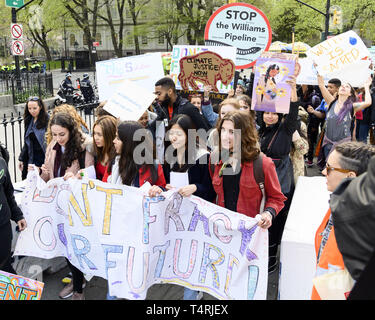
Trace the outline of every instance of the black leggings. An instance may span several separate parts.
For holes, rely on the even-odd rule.
[[[4,271],[9,273],[16,274],[16,272],[12,266],[11,263],[11,251],[12,237],[12,233],[11,222],[10,221],[5,224],[0,226],[0,270]]]
[[[70,270],[72,274],[73,287],[73,291],[77,292],[78,293],[82,293],[83,291],[83,287],[82,289],[84,279],[84,275],[83,274],[79,269],[72,265],[68,259],[66,258],[67,263]]]

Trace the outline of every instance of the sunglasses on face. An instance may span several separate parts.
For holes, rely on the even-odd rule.
[[[40,99],[40,98],[35,96],[34,97],[30,97],[29,96],[28,101],[39,101]]]
[[[335,171],[343,173],[348,173],[352,171],[354,170],[351,170],[345,169],[333,167],[331,166],[327,163],[325,169],[326,167],[327,175],[330,174],[331,171]]]

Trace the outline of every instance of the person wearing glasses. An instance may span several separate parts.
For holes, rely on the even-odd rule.
[[[357,177],[366,171],[371,158],[375,153],[375,146],[369,145],[359,142],[349,141],[336,145],[329,156],[322,174],[326,176],[327,190],[333,193],[344,179]],[[337,245],[334,229],[333,219],[331,212],[331,208],[329,208],[319,227],[316,232],[315,239],[315,246],[317,258],[317,267],[315,277],[319,281],[319,277],[329,273],[345,270],[344,260]],[[314,300],[320,300],[321,298],[317,289],[314,284],[311,299]]]
[[[24,120],[24,143],[19,158],[19,168],[22,173],[22,180],[26,179],[28,164],[34,164],[38,167],[41,167],[44,162],[45,158],[46,146],[45,135],[48,125],[49,117],[45,106],[42,100],[38,97],[30,97],[25,106],[23,118]]]

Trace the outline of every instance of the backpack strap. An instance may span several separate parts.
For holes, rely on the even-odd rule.
[[[264,155],[261,151],[259,155],[253,162],[253,169],[254,177],[260,189],[262,194],[262,198],[260,208],[260,212],[261,214],[264,210],[265,204],[265,198],[266,200],[265,193],[264,180],[265,180],[264,176],[263,165],[263,155]]]

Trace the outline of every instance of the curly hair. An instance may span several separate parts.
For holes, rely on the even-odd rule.
[[[49,129],[50,133],[53,125],[57,125],[67,129],[69,133],[69,139],[65,146],[65,151],[63,154],[61,161],[61,168],[65,169],[71,166],[73,161],[79,159],[80,154],[85,150],[82,146],[84,140],[81,133],[75,120],[69,113],[63,112],[59,112],[53,115],[52,115],[51,119],[49,123]]]
[[[234,129],[241,130],[241,163],[250,162],[254,161],[260,153],[260,149],[258,141],[258,136],[254,121],[248,113],[244,111],[231,111],[226,114],[220,121],[217,127],[218,131],[219,145],[218,151],[222,154],[221,139],[221,132],[224,121],[231,121],[234,125]]]
[[[88,126],[73,106],[66,104],[62,104],[62,105],[55,107],[52,112],[51,117],[60,112],[64,112],[70,114],[73,119],[74,119],[78,126],[79,130],[81,130],[80,127],[82,126],[86,128],[89,132],[89,130]],[[49,131],[50,125],[46,132],[46,136],[47,146],[52,140],[52,134],[50,130]]]

